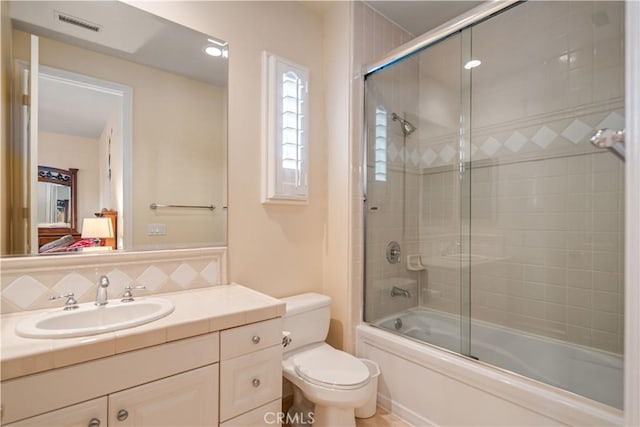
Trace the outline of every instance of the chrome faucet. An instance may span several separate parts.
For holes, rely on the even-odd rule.
[[[406,298],[411,298],[411,294],[410,291],[396,286],[393,286],[391,290],[391,296],[393,297],[398,296],[402,296]]]
[[[106,305],[108,302],[107,288],[110,284],[107,276],[101,276],[99,281],[99,285],[97,290],[96,297],[95,305],[100,306]]]

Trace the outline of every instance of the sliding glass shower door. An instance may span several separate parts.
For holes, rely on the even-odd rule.
[[[468,282],[460,257],[468,241],[462,231],[469,228],[468,180],[464,181],[464,170],[459,169],[461,141],[461,117],[464,111],[460,97],[468,86],[463,84],[461,51],[464,40],[459,33],[381,72],[368,76],[366,83],[367,157],[367,194],[365,208],[366,233],[365,320],[389,325],[393,330],[456,352],[463,352],[468,345],[468,325],[469,315]],[[419,308],[429,306],[442,315],[437,327],[421,328],[410,319],[419,316]],[[414,316],[398,320],[395,314],[407,310]],[[394,259],[388,256],[395,246],[401,255]]]
[[[624,2],[571,2],[525,2],[454,34],[368,76],[365,84],[367,160],[365,218],[365,321],[396,332],[615,406],[622,407],[624,190],[624,159],[610,150],[595,147],[589,140],[597,129],[624,130]]]

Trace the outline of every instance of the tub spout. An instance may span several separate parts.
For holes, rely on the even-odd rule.
[[[398,296],[402,296],[406,298],[411,298],[411,294],[410,291],[396,286],[393,286],[391,290],[391,296],[393,297]]]

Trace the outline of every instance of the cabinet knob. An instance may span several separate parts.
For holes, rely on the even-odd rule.
[[[89,421],[88,426],[89,427],[99,427],[101,424],[100,420],[97,418],[93,418]]]
[[[126,410],[122,409],[118,411],[117,418],[118,421],[123,421],[127,419],[128,417],[128,413]]]
[[[254,335],[251,340],[255,344],[259,344],[261,340],[260,336]]]
[[[254,378],[252,381],[252,385],[257,388],[258,387],[260,386],[261,382],[258,378]]]

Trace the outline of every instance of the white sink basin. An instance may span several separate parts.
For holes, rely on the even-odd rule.
[[[91,303],[80,304],[78,309],[70,310],[63,310],[62,308],[26,318],[16,324],[16,333],[20,336],[30,338],[66,338],[92,335],[124,329],[155,321],[169,314],[175,309],[171,301],[160,298],[139,298],[134,301],[124,303],[117,300],[110,300],[107,305],[98,307]]]

